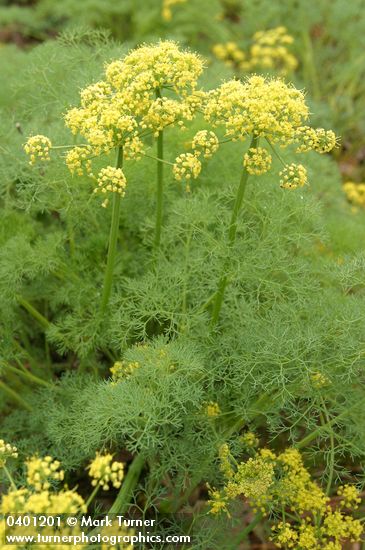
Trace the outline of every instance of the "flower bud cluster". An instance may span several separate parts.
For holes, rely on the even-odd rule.
[[[243,164],[249,174],[257,175],[261,175],[265,173],[270,170],[272,162],[272,157],[265,148],[259,147],[254,148],[250,148],[244,156]]]
[[[18,456],[17,448],[8,443],[7,443],[2,439],[0,439],[0,468],[4,465],[5,465],[7,459],[10,458],[17,458]]]
[[[33,165],[37,160],[42,161],[50,161],[50,151],[52,144],[50,140],[46,136],[42,135],[36,135],[28,138],[26,144],[24,145],[24,149],[30,159],[29,164]]]
[[[281,75],[285,75],[295,70],[298,65],[298,61],[288,48],[294,41],[293,37],[289,35],[285,27],[282,26],[272,29],[256,32],[252,38],[252,43],[247,53],[237,43],[232,41],[216,44],[212,50],[214,55],[221,60],[227,65],[243,71],[251,72],[260,70],[265,71],[270,70],[277,71]]]
[[[62,481],[64,478],[64,471],[60,469],[60,461],[54,460],[50,455],[42,458],[38,457],[33,457],[26,462],[27,472],[27,483],[37,491],[48,490],[51,485],[50,481]]]
[[[113,462],[113,457],[110,453],[104,455],[97,453],[95,458],[89,466],[89,474],[92,479],[92,485],[95,486],[100,485],[104,490],[109,491],[110,485],[116,488],[120,488],[124,475],[124,464],[116,461]]]

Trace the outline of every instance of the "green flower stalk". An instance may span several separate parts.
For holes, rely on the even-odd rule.
[[[230,250],[236,241],[237,225],[237,220],[240,212],[245,191],[247,186],[247,182],[249,177],[249,173],[246,167],[243,167],[242,173],[232,213],[228,236],[228,246]],[[217,323],[223,302],[224,295],[228,280],[227,269],[227,263],[225,267],[225,272],[222,276],[218,284],[218,288],[213,306],[211,322],[213,326]],[[251,142],[250,148],[256,148],[259,139],[254,135]]]
[[[129,468],[119,492],[114,502],[109,511],[110,514],[119,514],[123,513],[127,510],[132,498],[133,492],[137,484],[145,462],[143,455],[139,454],[134,459]]]
[[[162,227],[163,213],[163,175],[164,141],[164,137],[163,130],[159,130],[157,138],[157,177],[156,200],[156,217],[155,236],[155,240],[154,244],[156,249],[158,249],[160,244]],[[156,91],[156,98],[161,98],[161,93],[159,87]]]
[[[115,262],[116,257],[119,226],[121,195],[120,193],[114,193],[113,200],[112,216],[109,239],[107,262],[104,278],[104,283],[101,304],[100,311],[102,316],[105,313],[109,300],[111,292]],[[123,148],[121,147],[117,148],[116,168],[117,170],[122,168],[123,164]]]
[[[156,222],[154,243],[156,250],[160,245],[163,215],[163,183],[164,129],[170,126],[177,126],[183,130],[187,121],[191,121],[202,104],[203,93],[196,90],[198,79],[203,70],[203,61],[197,54],[182,50],[172,40],[152,45],[144,45],[131,51],[122,59],[113,61],[106,66],[104,78],[80,91],[80,107],[70,108],[65,115],[65,123],[74,135],[82,137],[83,144],[68,146],[59,145],[54,146],[48,137],[40,135],[30,137],[24,147],[30,159],[30,164],[49,161],[52,149],[67,149],[65,160],[71,174],[79,176],[88,175],[96,184],[94,192],[104,195],[102,206],[108,207],[110,195],[113,197],[112,216],[106,269],[100,311],[103,316],[107,308],[111,294],[116,253],[121,202],[127,183],[122,167],[124,160],[139,160],[146,155],[144,138],[151,135],[156,138],[157,152]],[[107,156],[116,148],[117,160],[115,167],[107,166],[101,169],[98,175],[93,175],[93,160],[98,157]],[[163,89],[167,94],[162,97]],[[74,235],[70,241],[74,244]]]
[[[312,151],[323,153],[331,151],[336,144],[336,137],[333,132],[322,129],[314,129],[305,124],[309,117],[309,110],[303,93],[280,79],[271,79],[253,75],[244,82],[233,80],[226,82],[208,94],[204,109],[205,120],[214,126],[223,126],[225,130],[225,138],[234,141],[245,141],[248,136],[252,136],[251,144],[243,158],[243,170],[232,214],[228,232],[228,247],[232,247],[236,241],[237,223],[248,178],[250,174],[258,176],[271,170],[272,158],[268,150],[258,146],[259,141],[265,141],[276,154],[274,143],[283,148],[295,144],[297,154]],[[294,189],[307,185],[307,174],[304,166],[296,163],[284,164],[280,174],[280,186],[285,189]],[[220,278],[214,301],[211,322],[213,326],[218,322],[228,281],[229,260],[224,267],[225,272]]]

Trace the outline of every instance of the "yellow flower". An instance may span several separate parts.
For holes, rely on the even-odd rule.
[[[225,62],[229,66],[233,65],[240,66],[240,63],[246,58],[245,54],[239,47],[235,42],[230,41],[223,44],[217,44],[213,46],[212,50],[214,55],[219,59]]]
[[[316,532],[316,527],[307,522],[307,523],[300,523],[300,531],[298,543],[299,547],[304,550],[317,550],[318,546],[318,540]]]
[[[295,57],[288,51],[287,46],[293,43],[294,39],[287,32],[285,27],[281,26],[279,27],[255,33],[253,37],[253,44],[250,50],[249,66],[251,70],[260,69],[273,69],[278,70],[280,74],[285,75],[291,72],[297,68],[298,63]]]
[[[295,189],[303,186],[307,184],[307,174],[306,170],[303,165],[299,164],[292,163],[285,166],[283,170],[279,174],[281,178],[280,181],[280,187],[287,189]]]
[[[181,50],[176,42],[170,41],[161,41],[156,44],[144,45],[129,52],[123,60],[113,62],[106,67],[106,80],[115,89],[122,92],[126,89],[130,103],[130,108],[135,107],[138,114],[149,106],[149,99],[155,99],[155,88],[171,88],[179,94],[185,95],[196,88],[198,78],[203,70],[203,64],[201,59],[197,54]]]
[[[280,522],[272,528],[276,530],[273,538],[276,544],[279,548],[284,547],[290,548],[294,548],[298,539],[298,535],[295,530],[294,531],[288,523]]]
[[[319,372],[318,372],[311,374],[311,379],[314,387],[318,389],[328,385],[330,384],[330,381],[327,376]]]
[[[120,488],[124,475],[124,464],[116,461],[113,462],[113,456],[109,454],[102,455],[97,453],[95,458],[88,467],[90,476],[92,478],[92,485],[95,486],[100,485],[105,490],[109,490],[109,486],[111,485],[116,488]]]
[[[7,443],[2,439],[0,439],[0,468],[5,464],[7,459],[10,458],[17,458],[18,456],[17,448],[8,443]]]
[[[97,180],[98,182],[98,187],[93,191],[96,192],[101,191],[102,193],[113,192],[118,193],[123,196],[125,195],[126,182],[126,178],[121,168],[116,168],[109,166],[100,170]]]
[[[23,488],[22,489],[12,490],[7,494],[3,495],[1,500],[0,513],[2,514],[21,513],[26,510],[25,506],[29,492],[27,489]]]
[[[326,131],[326,130],[322,128],[318,128],[316,131],[316,140],[314,150],[322,154],[330,152],[336,145],[336,137],[335,133],[331,130]]]
[[[187,1],[185,0],[163,0],[162,6],[162,10],[161,15],[162,13],[162,18],[166,21],[170,21],[172,18],[172,12],[171,7],[177,4],[184,3]]]
[[[68,151],[65,158],[66,164],[72,175],[76,173],[81,177],[86,169],[87,174],[91,175],[91,162],[90,157],[93,152],[91,146],[87,146],[83,147],[76,146]]]
[[[215,417],[219,415],[221,411],[219,406],[217,402],[210,401],[206,406],[206,412],[207,416],[211,417]]]
[[[249,174],[260,175],[270,170],[272,161],[272,157],[267,150],[261,147],[257,147],[255,148],[250,148],[244,156],[243,164]]]
[[[148,128],[153,130],[154,135],[157,136],[159,132],[166,127],[178,122],[179,126],[183,128],[183,118],[191,120],[192,114],[186,104],[186,103],[164,97],[162,98],[158,98],[152,102],[148,110],[142,119],[141,126],[144,129]]]
[[[247,432],[241,436],[240,440],[244,443],[246,447],[250,447],[249,448],[258,446],[259,442],[259,440],[253,432],[247,431],[249,432]],[[261,456],[266,457],[261,454]]]
[[[229,517],[228,507],[227,509],[228,498],[217,490],[209,488],[209,499],[207,504],[210,506],[209,514],[210,513],[214,515],[222,513],[226,513]]]
[[[230,458],[231,455],[230,450],[228,444],[224,443],[219,449],[220,469],[223,474],[224,474],[225,478],[229,479],[233,477],[234,475],[234,470],[233,470]]]
[[[266,460],[259,456],[254,457],[256,458],[249,458],[248,461],[238,464],[236,472],[231,480],[227,484],[225,489],[228,497],[233,498],[239,495],[242,495],[254,502],[258,501],[261,503],[264,498],[268,495],[268,491],[274,480],[274,466],[271,462]]]
[[[110,371],[112,375],[113,381],[115,383],[119,382],[126,379],[130,377],[136,369],[140,368],[140,362],[132,362],[118,361],[114,363],[113,367],[111,367]]]
[[[48,490],[51,486],[50,481],[62,481],[64,478],[64,474],[63,470],[60,470],[60,462],[52,459],[52,457],[48,456],[41,458],[36,456],[26,461],[27,473],[27,481],[28,485],[33,486],[36,491]]]
[[[357,509],[359,504],[361,503],[361,498],[359,497],[359,493],[355,486],[349,484],[339,487],[337,493],[341,498],[344,507],[353,509]]]
[[[201,170],[201,163],[196,156],[190,153],[183,153],[175,159],[175,163],[173,167],[173,173],[176,180],[180,181],[185,180],[189,180],[192,178],[196,179],[199,175]]]
[[[224,125],[226,130],[226,135],[236,139],[245,140],[248,134],[269,138],[272,143],[278,142],[285,147],[294,141],[296,128],[303,125],[303,121],[307,120],[309,113],[303,93],[280,79],[269,79],[259,76],[251,76],[244,82],[236,80],[230,80],[208,94],[204,111],[206,119],[215,126]]]
[[[315,149],[317,141],[317,137],[316,130],[308,126],[301,126],[296,129],[295,141],[300,143],[296,150],[298,152],[308,152]]]
[[[344,184],[343,188],[346,195],[349,201],[354,204],[360,206],[365,206],[365,183],[357,183],[349,181]]]
[[[196,156],[203,154],[204,158],[211,158],[214,153],[218,150],[219,146],[219,142],[218,138],[214,132],[205,130],[203,130],[196,133],[192,141],[192,148]]]
[[[39,513],[56,514],[65,513],[70,514],[74,514],[82,511],[86,511],[86,507],[83,499],[77,492],[66,489],[55,493],[46,490],[37,493],[29,494],[26,503],[26,507],[25,512],[37,514]]]
[[[36,160],[43,161],[50,161],[50,151],[52,144],[50,140],[46,136],[42,135],[37,135],[29,137],[24,147],[26,154],[30,156],[29,164],[35,164]]]

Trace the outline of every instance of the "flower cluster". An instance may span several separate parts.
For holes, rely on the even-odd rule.
[[[72,147],[65,156],[66,164],[72,174],[80,176],[85,173],[93,178],[92,160],[100,155],[109,154],[114,148],[122,151],[125,160],[140,160],[144,152],[144,137],[150,135],[157,137],[162,130],[175,125],[184,130],[187,121],[191,121],[202,104],[205,94],[197,88],[197,81],[203,70],[203,61],[197,54],[182,50],[174,41],[161,41],[157,44],[145,45],[130,51],[123,59],[113,61],[105,67],[104,78],[80,91],[80,106],[69,109],[64,116],[66,126],[70,129],[73,134],[81,136],[86,143]],[[106,167],[99,173],[98,186],[103,193],[109,191],[124,194],[125,177],[119,168]],[[46,136],[34,136],[29,139],[24,148],[30,156],[30,162],[34,163],[36,159],[48,160],[51,143]],[[215,147],[210,136],[206,152]],[[196,173],[198,164],[196,161],[191,173]],[[168,97],[162,94],[167,91]]]
[[[318,128],[316,130],[315,145],[312,149],[322,154],[332,151],[337,144],[336,134],[331,130],[326,131],[326,130],[322,128]]]
[[[219,415],[221,411],[218,403],[216,402],[210,401],[212,402],[207,403],[206,408],[206,415],[209,417],[215,417]]]
[[[285,189],[295,189],[303,186],[307,184],[307,172],[304,166],[300,164],[291,163],[291,164],[284,166],[283,170],[281,170],[279,174],[280,178],[280,186]]]
[[[163,0],[162,10],[161,14],[163,19],[166,21],[171,21],[172,17],[172,11],[171,9],[173,5],[184,3],[187,1],[185,0]]]
[[[231,455],[230,450],[228,444],[223,444],[219,449],[220,471],[225,475],[223,476],[227,479],[232,479],[234,475],[234,471],[232,466]]]
[[[357,183],[349,181],[344,184],[343,188],[347,198],[353,205],[364,207],[365,205],[365,183]]]
[[[330,381],[328,377],[323,374],[319,372],[316,372],[311,375],[311,379],[313,386],[317,389],[319,389],[329,385]]]
[[[51,489],[45,476],[55,480],[55,474],[60,474],[58,463],[49,457],[28,460],[25,464],[26,468],[26,475],[29,486],[18,488],[14,486],[7,492],[2,494],[0,500],[0,515],[35,514],[59,515],[66,514],[76,515],[87,512],[87,508],[83,498],[76,492],[65,487],[58,491]],[[59,527],[48,525],[36,528],[32,524],[16,527],[14,534],[19,535],[36,536],[39,531],[45,536],[55,537],[60,532]],[[64,535],[80,533],[77,527],[72,529],[72,533],[66,523],[61,520],[61,528]],[[36,549],[51,550],[55,547],[53,543],[32,546]],[[4,521],[0,521],[0,540],[4,530]],[[68,546],[62,544],[57,547],[61,550],[67,550]],[[80,550],[86,547],[83,545],[75,545],[76,550]],[[56,477],[61,480],[63,475]],[[12,529],[8,527],[8,534]]]
[[[109,490],[110,485],[116,488],[120,488],[124,475],[124,464],[116,461],[113,462],[113,457],[110,453],[104,455],[97,453],[95,458],[88,467],[90,476],[92,479],[92,485],[95,486],[100,485],[105,490]]]
[[[60,470],[60,462],[51,458],[50,455],[42,458],[38,457],[33,457],[26,462],[27,472],[27,483],[37,491],[47,490],[51,487],[50,481],[62,481],[64,478],[64,474],[63,470]]]
[[[17,448],[8,443],[7,443],[2,439],[0,439],[0,468],[4,465],[5,465],[7,459],[10,458],[17,458],[18,456]]]
[[[254,507],[260,506],[265,502],[269,489],[274,480],[274,464],[269,460],[260,456],[257,456],[253,458],[249,458],[247,462],[238,464],[235,474],[227,483],[225,489],[225,493],[230,500],[240,495],[245,496]]]
[[[218,150],[219,146],[219,139],[213,131],[202,130],[196,133],[192,141],[192,148],[195,154],[195,155],[199,156],[201,153],[206,159],[211,158],[214,153]]]
[[[361,499],[357,490],[356,487],[346,484],[348,485],[340,486],[337,492],[338,496],[340,496],[344,507],[351,509],[357,509],[360,503],[361,503]]]
[[[233,41],[228,42],[215,44],[212,49],[213,53],[217,59],[223,60],[226,65],[236,68],[241,69],[249,69],[249,64],[246,59],[246,55],[244,51],[239,47],[237,43]]]
[[[110,369],[112,376],[113,383],[117,383],[124,380],[128,378],[134,373],[136,369],[140,368],[140,363],[136,361],[135,362],[117,361]]]
[[[121,168],[117,168],[108,166],[101,170],[97,177],[98,187],[95,188],[94,192],[102,191],[100,192],[105,193],[108,191],[118,193],[124,197],[125,191],[126,183],[126,178]]]
[[[66,489],[59,492],[52,492],[48,490],[44,490],[33,492],[25,488],[13,490],[3,496],[0,508],[0,513],[4,514],[19,513],[25,513],[36,514],[40,513],[55,514],[74,514],[80,512],[86,512],[86,507],[83,499],[77,492]]]
[[[198,159],[201,155],[206,159],[210,159],[219,147],[219,140],[216,134],[212,131],[204,130],[200,130],[195,135],[191,143],[192,152],[180,154],[175,160],[173,167],[173,174],[176,180],[180,181],[194,179],[198,177],[201,171],[202,167],[201,161]],[[189,186],[187,184],[187,190],[189,190]]]
[[[214,126],[224,125],[226,131],[226,135],[236,140],[245,140],[247,136],[253,134],[257,136],[270,139],[271,142],[286,146],[294,142],[297,128],[303,125],[309,116],[309,109],[305,102],[304,94],[293,86],[286,84],[282,79],[270,79],[255,75],[250,77],[244,82],[237,80],[232,80],[225,82],[216,89],[210,92],[205,106],[205,118]]]
[[[215,513],[223,511],[227,511],[227,503],[231,500],[241,495],[247,498],[252,506],[262,508],[263,513],[265,510],[264,506],[267,500],[270,486],[274,483],[274,463],[270,457],[263,456],[258,454],[254,458],[249,458],[247,462],[241,462],[233,469],[233,463],[228,445],[224,444],[219,450],[220,468],[226,480],[223,491],[219,491],[215,490],[210,492],[210,497],[211,513]],[[225,506],[221,505],[218,503],[225,503]],[[215,506],[211,505],[214,500]],[[214,498],[211,497],[214,492]]]
[[[106,67],[106,80],[121,97],[125,99],[131,111],[135,110],[138,115],[144,115],[150,106],[150,102],[154,100],[156,89],[170,88],[181,96],[187,96],[196,89],[198,79],[203,70],[203,62],[197,54],[180,50],[179,46],[173,41],[161,41],[155,45],[144,45],[131,51],[123,60],[113,62]]]
[[[254,432],[248,431],[240,437],[240,440],[246,448],[253,448],[258,446],[259,444],[259,440],[255,434]]]
[[[244,156],[243,164],[249,174],[260,175],[265,173],[270,170],[272,162],[272,157],[265,148],[259,147],[250,148]]]
[[[295,141],[299,143],[299,145],[296,150],[298,152],[302,152],[315,151],[321,154],[328,153],[336,146],[337,142],[335,133],[331,130],[326,130],[322,128],[315,129],[308,126],[303,126],[296,129],[296,137]]]
[[[278,548],[294,548],[298,550],[316,550],[321,547],[330,550],[340,550],[344,541],[349,540],[353,542],[360,540],[363,529],[360,521],[347,514],[345,509],[354,510],[359,506],[361,499],[356,488],[350,485],[343,486],[338,489],[339,503],[335,508],[330,505],[330,500],[323,491],[312,479],[304,465],[298,449],[290,448],[278,455],[267,449],[262,449],[246,461],[238,464],[230,458],[230,451],[227,444],[220,449],[221,472],[223,472],[226,482],[222,491],[210,490],[210,513],[228,512],[229,501],[238,496],[244,496],[257,512],[258,507],[267,516],[271,511],[276,516],[286,510],[290,511],[290,521],[283,516],[282,520],[275,523],[272,528],[272,540]]]
[[[332,512],[328,510],[327,514],[324,516],[322,524],[318,527],[314,521],[309,517],[303,518],[299,521],[299,525],[295,527],[288,522],[282,521],[272,527],[272,539],[278,548],[294,548],[300,550],[316,550],[320,548],[324,550],[342,550],[344,541],[358,542],[360,540],[363,530],[361,523],[350,516],[347,516],[338,511]]]
[[[28,139],[24,146],[24,149],[26,153],[30,158],[29,164],[33,165],[37,160],[42,161],[50,161],[50,149],[52,148],[52,144],[48,137],[41,135],[36,135],[28,138]]]
[[[285,75],[295,70],[298,65],[297,59],[291,54],[287,47],[292,44],[294,40],[292,36],[288,34],[287,29],[282,26],[265,31],[260,31],[254,34],[253,39],[253,44],[250,49],[250,55],[249,64],[251,70],[265,70],[270,69],[277,70],[280,74]]]
[[[76,174],[81,177],[84,174],[85,170],[87,174],[92,175],[91,160],[92,154],[92,147],[88,146],[82,147],[76,146],[68,151],[65,157],[65,161],[68,168],[72,174]]]
[[[297,60],[290,52],[288,48],[294,41],[293,37],[289,35],[286,28],[281,26],[276,28],[265,31],[260,31],[254,34],[249,52],[246,53],[236,42],[231,41],[214,45],[212,50],[214,55],[219,59],[238,70],[249,71],[266,70],[273,70],[278,71],[280,75],[285,75],[295,70],[298,64]]]
[[[191,153],[183,153],[177,157],[173,166],[173,173],[176,180],[180,181],[185,180],[196,179],[199,175],[201,171],[201,163],[197,157],[197,156]]]
[[[271,169],[271,156],[264,148],[256,146],[259,139],[264,139],[273,147],[276,143],[283,149],[293,144],[297,144],[297,152],[307,152],[311,150],[321,153],[329,152],[336,144],[336,137],[333,132],[322,129],[313,129],[305,124],[309,116],[309,111],[303,92],[279,79],[271,79],[256,75],[250,77],[243,82],[236,80],[230,80],[208,94],[204,107],[204,115],[207,121],[214,126],[224,126],[226,136],[234,141],[243,141],[250,135],[256,139],[244,157],[244,166],[249,173],[259,175]],[[307,184],[307,176],[305,168],[300,164],[291,163],[285,166],[280,173],[282,188],[293,189]]]

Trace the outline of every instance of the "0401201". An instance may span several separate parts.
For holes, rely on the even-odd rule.
[[[7,515],[5,519],[6,519],[6,525],[9,527],[20,527],[22,526],[27,527],[31,526],[36,527],[61,527],[61,516],[45,515],[31,515],[27,514],[25,515]]]

